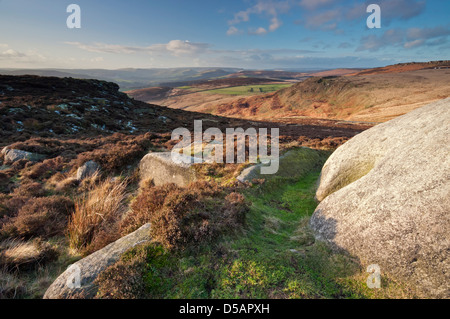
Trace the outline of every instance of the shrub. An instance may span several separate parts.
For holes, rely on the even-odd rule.
[[[33,182],[32,183],[22,184],[17,188],[14,191],[12,195],[14,196],[35,197],[43,196],[45,192],[41,183]]]
[[[91,190],[84,196],[78,199],[75,204],[75,209],[70,219],[67,233],[71,248],[86,252],[91,252],[102,247],[118,238],[119,234],[114,230],[117,224],[117,220],[121,217],[125,210],[124,202],[127,196],[126,192],[127,180],[119,181],[110,178],[105,181],[93,186]]]
[[[141,245],[126,252],[117,263],[111,266],[99,275],[96,281],[99,288],[96,298],[103,299],[140,299],[159,296],[152,296],[147,283],[150,281],[144,274],[148,273],[148,265],[151,265],[152,269],[163,267],[167,262],[167,254],[163,248],[152,245]],[[152,284],[158,286],[158,278],[152,278]]]
[[[151,221],[151,213],[162,209],[166,197],[171,193],[180,192],[182,189],[174,184],[168,184],[154,188],[151,184],[148,184],[137,197],[131,206],[131,210],[123,220],[121,223],[122,236],[128,234],[136,230],[145,224]]]
[[[79,167],[89,160],[92,160],[99,164],[104,170],[111,171],[117,171],[141,159],[143,155],[147,152],[149,148],[153,145],[151,141],[154,138],[150,133],[138,136],[128,136],[117,133],[110,137],[110,140],[97,149],[79,154],[74,164],[75,167]]]
[[[4,235],[1,230],[4,224],[8,224],[13,217],[17,216],[19,211],[25,204],[30,198],[27,196],[13,196],[2,194],[0,196],[0,238]]]
[[[8,190],[8,186],[10,182],[10,179],[13,175],[12,169],[7,171],[0,171],[0,192],[7,192]]]
[[[75,178],[73,178],[69,177],[69,178],[63,180],[56,183],[55,187],[55,191],[57,192],[61,192],[62,193],[70,191],[70,190],[75,188],[79,185],[79,181]]]
[[[50,159],[45,160],[44,162],[35,164],[28,168],[23,172],[22,171],[22,176],[32,179],[46,179],[50,177],[58,171],[64,169],[64,160],[61,156],[56,158]]]
[[[67,224],[69,213],[74,209],[73,201],[66,197],[62,196],[49,196],[51,197],[33,198],[29,199],[19,210],[16,217],[11,218],[8,222],[4,224],[1,230],[2,234],[10,237],[14,237],[18,236],[28,238],[35,236],[47,238],[57,235],[62,234]],[[21,200],[14,197],[12,199]]]
[[[122,228],[124,232],[129,232],[148,222],[152,224],[151,230],[153,238],[167,248],[174,249],[182,249],[191,244],[198,244],[214,240],[224,233],[238,229],[244,224],[246,212],[250,209],[242,195],[233,191],[233,188],[224,188],[213,182],[195,182],[185,189],[170,185],[145,189],[132,204],[132,210],[123,221]]]
[[[0,221],[2,217],[7,215],[9,211],[8,207],[6,206],[7,204],[7,202],[10,198],[11,197],[5,194],[1,193],[0,194]]]

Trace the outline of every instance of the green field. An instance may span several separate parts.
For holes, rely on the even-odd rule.
[[[211,94],[234,95],[252,95],[266,93],[274,92],[279,90],[285,88],[292,86],[292,83],[281,84],[270,84],[252,85],[232,87],[227,88],[215,89],[202,92],[204,93]]]

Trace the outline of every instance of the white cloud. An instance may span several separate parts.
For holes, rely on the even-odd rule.
[[[268,31],[264,28],[262,27],[258,27],[260,28],[254,29],[249,30],[249,34],[260,35],[268,34],[267,33]]]
[[[65,42],[65,43],[79,48],[86,51],[98,53],[123,54],[134,54],[138,53],[157,54],[162,54],[166,53],[174,56],[193,55],[201,53],[208,49],[209,44],[203,43],[196,43],[187,41],[173,40],[165,44],[155,44],[147,47],[135,46],[116,45],[101,43],[85,44],[78,42]]]
[[[5,64],[6,67],[28,67],[33,64],[40,63],[47,61],[46,57],[34,50],[30,50],[23,52],[10,48],[6,49],[8,50],[0,51],[0,61]],[[5,48],[9,47],[6,45],[1,45],[1,47]]]
[[[422,39],[418,39],[420,40],[416,40],[408,42],[407,41],[404,45],[404,48],[408,48],[406,49],[417,47],[422,45],[425,41]]]
[[[240,34],[242,32],[239,29],[234,26],[230,26],[230,28],[228,30],[226,34],[229,36],[234,35]]]
[[[27,55],[25,54],[12,49],[9,49],[5,51],[0,53],[0,58],[13,58],[24,57]]]
[[[258,15],[269,16],[270,25],[266,28],[260,27],[249,30],[249,33],[254,34],[265,34],[268,32],[273,32],[280,28],[282,22],[279,17],[280,14],[288,12],[294,4],[295,2],[290,0],[284,1],[258,0],[258,2],[253,6],[245,10],[236,13],[233,19],[228,22],[231,26],[239,24],[245,22],[249,22],[251,15]]]
[[[302,0],[300,3],[301,6],[309,10],[312,10],[325,5],[331,4],[331,3],[336,0]]]
[[[355,1],[349,5],[349,1],[337,0],[302,0],[299,5],[308,10],[301,19],[295,23],[302,25],[310,29],[331,30],[336,30],[339,26],[339,24],[348,21],[366,20],[367,14],[366,9],[369,4],[374,3],[372,0],[359,1]],[[384,27],[388,26],[393,20],[408,20],[418,16],[424,12],[426,7],[426,0],[379,0],[375,2],[381,7],[382,13],[382,23]]]
[[[102,57],[98,57],[90,59],[90,62],[103,62],[104,60],[104,58]]]
[[[172,40],[167,44],[165,46],[166,49],[174,55],[176,56],[187,55],[192,55],[200,53],[207,49],[209,45],[204,43],[194,43],[187,41],[176,40]]]
[[[403,48],[410,49],[426,45],[438,45],[447,43],[447,40],[450,35],[450,27],[435,27],[433,28],[411,28],[406,30],[404,29],[390,29],[380,36],[371,35],[362,38],[358,51],[370,50],[371,51],[376,51],[384,47],[391,46],[402,46]]]

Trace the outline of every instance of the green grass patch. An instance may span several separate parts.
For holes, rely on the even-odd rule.
[[[269,93],[277,91],[281,89],[286,88],[292,86],[292,82],[288,84],[269,84],[255,85],[239,86],[226,88],[216,89],[205,91],[202,93],[210,94],[233,95],[251,95]]]

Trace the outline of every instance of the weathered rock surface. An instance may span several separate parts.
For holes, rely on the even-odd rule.
[[[25,159],[29,161],[37,162],[45,158],[45,156],[43,155],[38,154],[24,151],[15,149],[9,149],[8,147],[4,147],[1,152],[1,153],[4,157],[4,163],[7,164],[11,164],[19,160]]]
[[[122,238],[100,250],[84,258],[72,265],[63,274],[62,273],[48,289],[44,295],[44,299],[65,299],[76,298],[81,296],[85,298],[93,298],[96,294],[98,289],[94,283],[95,280],[101,272],[118,261],[122,254],[136,245],[150,241],[150,224],[146,224],[136,231]],[[80,288],[69,288],[75,284],[76,269],[79,269]]]
[[[162,152],[160,153],[149,153],[140,161],[140,171],[141,179],[152,179],[156,186],[173,183],[179,186],[184,187],[197,180],[198,176],[193,166],[194,164],[194,158],[187,156],[181,154],[177,156],[181,163],[178,163],[172,159],[172,152]]]
[[[420,293],[430,297],[450,298],[450,125],[450,99],[445,99],[423,107],[391,121],[377,126],[358,135],[342,146],[331,156],[323,168],[319,187],[316,196],[321,202],[311,219],[311,226],[316,233],[317,238],[331,243],[334,247],[343,249],[360,258],[363,265],[377,264],[381,267],[381,271],[418,289]]]
[[[81,181],[89,177],[93,176],[96,172],[100,170],[100,165],[93,161],[89,161],[85,163],[80,167],[78,168],[76,177],[78,181]]]

